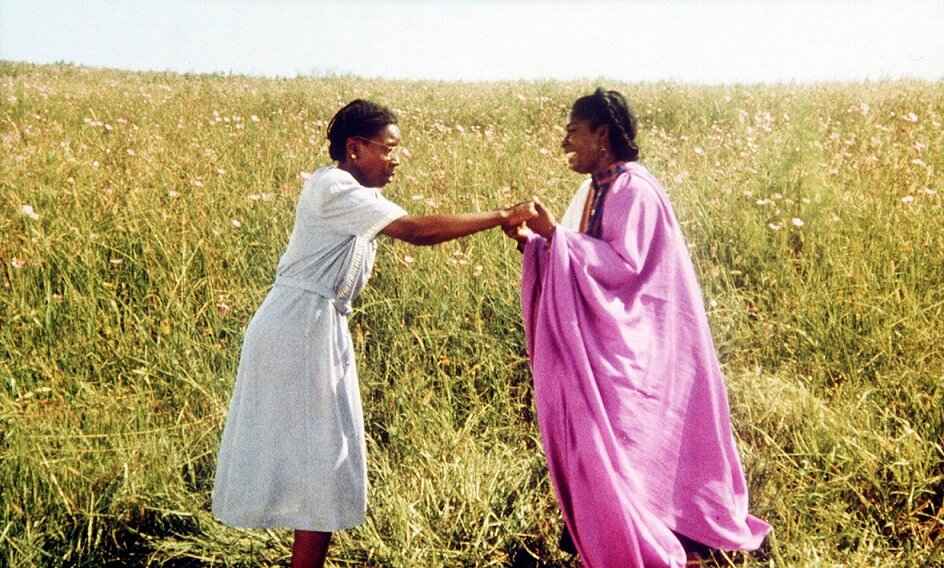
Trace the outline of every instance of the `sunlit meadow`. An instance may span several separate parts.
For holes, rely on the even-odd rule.
[[[347,77],[285,80],[122,72],[0,62],[0,566],[281,565],[288,559],[288,531],[238,531],[220,525],[207,511],[217,448],[245,325],[267,290],[293,221],[293,208],[305,175],[328,161],[324,129],[334,111],[353,97],[370,97],[396,109],[411,156],[387,194],[413,213],[487,210],[538,194],[560,212],[581,179],[567,169],[558,147],[569,104],[597,84],[548,82],[471,84],[361,80]],[[944,83],[891,82],[810,86],[693,87],[677,84],[608,84],[625,92],[639,114],[644,163],[666,184],[696,261],[715,338],[727,374],[734,424],[751,490],[751,509],[776,529],[758,553],[715,555],[705,566],[932,566],[944,563],[944,151]],[[377,269],[352,318],[366,414],[371,490],[367,524],[336,536],[332,566],[577,566],[555,546],[561,523],[551,494],[535,424],[518,302],[519,254],[498,231],[427,249],[382,240]]]

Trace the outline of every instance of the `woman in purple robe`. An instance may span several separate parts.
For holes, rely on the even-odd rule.
[[[681,566],[688,560],[683,542],[721,549],[754,550],[760,546],[771,526],[748,513],[748,493],[731,426],[726,391],[694,268],[672,207],[660,183],[638,161],[637,120],[620,92],[599,90],[574,102],[562,146],[574,171],[592,176],[579,189],[560,224],[545,207],[526,225],[506,229],[524,252],[522,303],[538,420],[552,483],[570,538],[588,568]]]

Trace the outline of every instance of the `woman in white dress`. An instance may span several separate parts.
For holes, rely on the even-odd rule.
[[[329,154],[338,164],[319,169],[305,183],[297,207],[294,227],[287,248],[279,261],[274,285],[246,329],[236,381],[221,442],[212,500],[212,512],[223,522],[241,528],[294,528],[292,567],[323,566],[332,532],[362,524],[366,510],[366,451],[360,394],[347,320],[352,301],[370,278],[376,250],[375,238],[379,233],[417,245],[432,245],[495,227],[518,225],[537,214],[531,201],[488,213],[412,216],[382,195],[381,190],[393,177],[399,163],[400,133],[396,117],[389,109],[369,101],[355,100],[338,111],[328,127]]]

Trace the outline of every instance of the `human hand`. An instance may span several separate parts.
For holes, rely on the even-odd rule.
[[[507,227],[512,227],[520,225],[531,219],[537,215],[537,210],[533,201],[525,201],[504,209],[502,211],[503,222],[502,223],[503,231]]]
[[[543,204],[535,197],[533,202],[536,209],[537,215],[526,221],[528,228],[546,239],[550,239],[555,231],[557,223],[555,218],[551,212],[545,208]]]
[[[533,233],[524,222],[517,225],[503,225],[502,229],[506,236],[515,240],[520,244],[526,243]]]

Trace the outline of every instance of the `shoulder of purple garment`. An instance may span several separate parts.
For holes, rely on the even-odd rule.
[[[649,202],[656,203],[660,203],[663,201],[660,189],[652,180],[649,176],[635,175],[629,172],[629,175],[623,175],[616,181],[610,191],[613,197],[621,196],[633,203],[645,203]]]
[[[628,171],[631,174],[630,185],[638,184],[646,186],[656,190],[657,193],[664,191],[664,189],[658,179],[654,176],[642,165],[636,165],[629,168]]]

